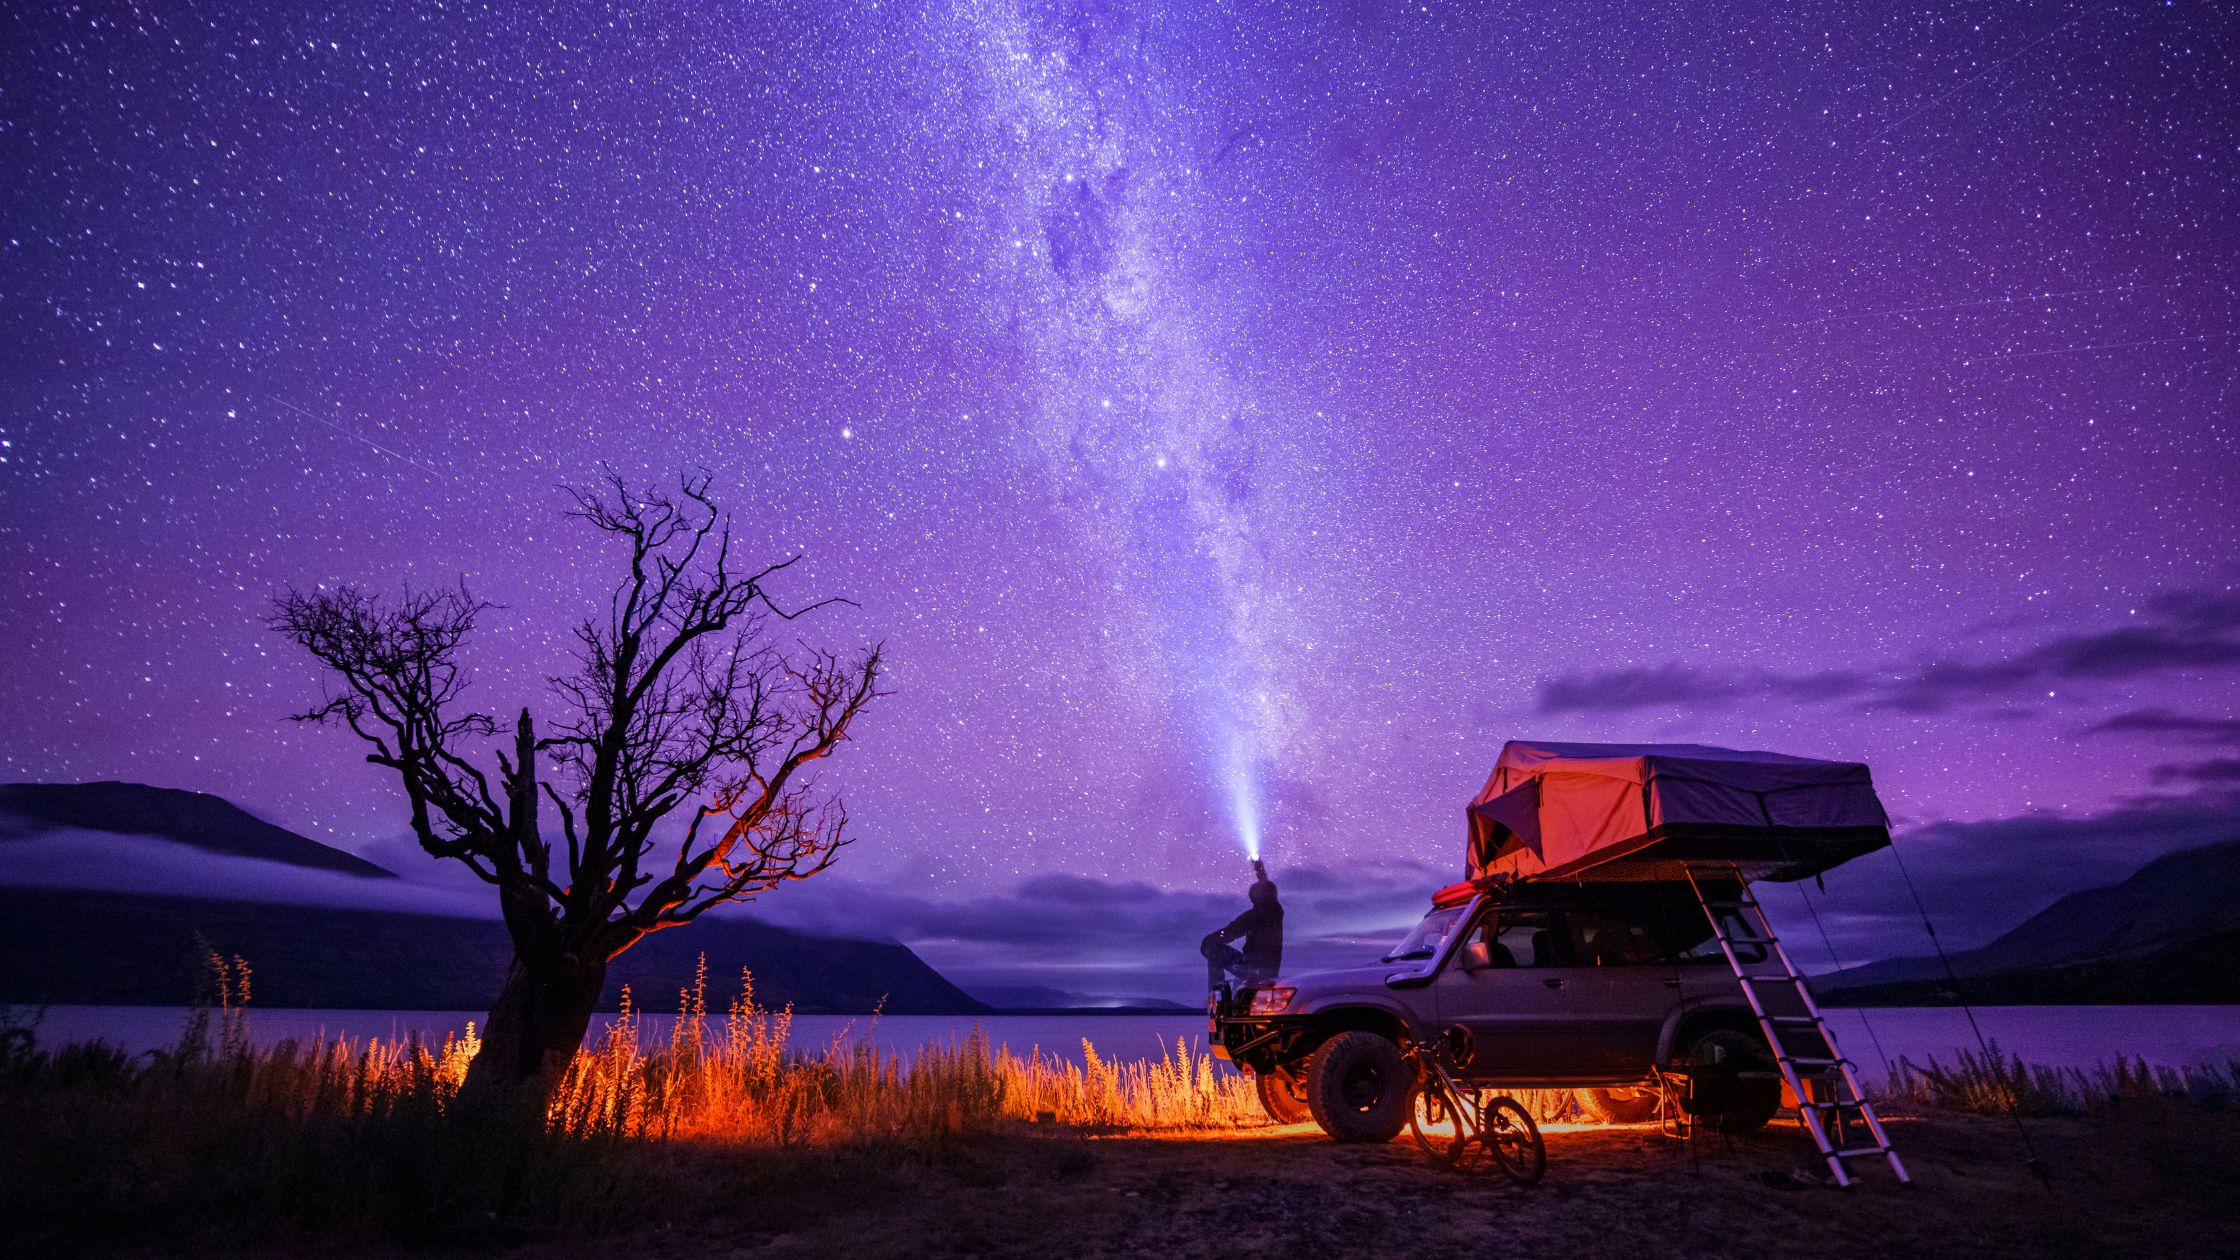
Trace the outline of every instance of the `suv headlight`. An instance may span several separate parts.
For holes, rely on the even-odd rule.
[[[1296,991],[1294,987],[1270,987],[1261,989],[1255,992],[1249,1010],[1250,1015],[1270,1015],[1280,1013],[1285,1009]]]

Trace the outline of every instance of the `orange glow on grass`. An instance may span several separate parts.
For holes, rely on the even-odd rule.
[[[666,1044],[643,1045],[626,990],[624,1010],[601,1042],[576,1056],[548,1116],[554,1129],[570,1133],[651,1136],[793,1146],[872,1139],[928,1144],[1050,1115],[1061,1125],[1125,1131],[1178,1129],[1199,1132],[1268,1127],[1252,1078],[1218,1072],[1215,1061],[1179,1037],[1163,1058],[1139,1061],[1106,1060],[1084,1039],[1082,1065],[991,1045],[976,1025],[969,1037],[927,1044],[906,1058],[851,1039],[852,1025],[820,1051],[803,1052],[786,1045],[790,1010],[772,1013],[754,1006],[750,976],[726,1019],[707,1016],[704,974],[681,994],[682,1012]]]

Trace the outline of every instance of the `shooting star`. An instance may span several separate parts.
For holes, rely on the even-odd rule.
[[[451,479],[439,469],[386,447],[353,431],[336,424],[278,396],[269,396],[271,401],[298,413],[337,432],[361,441],[383,454],[419,468],[435,476]]]
[[[2159,338],[2110,343],[2098,343],[2054,349],[2031,351],[2019,351],[1983,356],[1987,361],[2023,357],[2033,357],[2162,344],[2204,342],[2228,338],[2235,334],[2226,333],[2179,337]],[[1972,360],[1963,360],[1963,366],[1972,365]]]
[[[2174,288],[2179,286],[2174,283],[2155,285],[2131,284],[2095,289],[2024,294],[1906,308],[1853,312],[1840,312],[1795,322],[1790,326],[1799,327],[1850,319],[1866,319],[1898,315],[1958,309],[1979,306],[2007,304],[2130,291]]]
[[[2085,7],[2068,21],[1995,62],[1978,74],[1964,81],[1892,122],[1870,137],[1867,144],[1882,138],[1894,130],[1993,74],[2009,63],[2067,31],[2099,10],[2093,7]]]

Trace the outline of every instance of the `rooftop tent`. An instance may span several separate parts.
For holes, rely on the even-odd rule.
[[[1469,839],[1466,880],[1493,875],[1590,880],[1664,880],[1684,878],[1684,862],[1735,862],[1745,878],[1784,881],[1806,878],[1889,844],[1888,821],[1864,764],[1823,761],[1772,753],[1687,745],[1598,745],[1510,741],[1483,789],[1468,807]]]

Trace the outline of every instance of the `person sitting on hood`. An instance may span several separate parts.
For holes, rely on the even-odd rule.
[[[1224,982],[1226,972],[1234,972],[1241,984],[1273,979],[1279,971],[1282,951],[1283,908],[1278,900],[1276,885],[1267,878],[1263,863],[1253,861],[1256,879],[1248,891],[1251,907],[1225,927],[1204,937],[1201,943],[1201,953],[1208,962],[1209,988],[1217,988]],[[1242,935],[1245,944],[1241,952],[1226,944]]]

